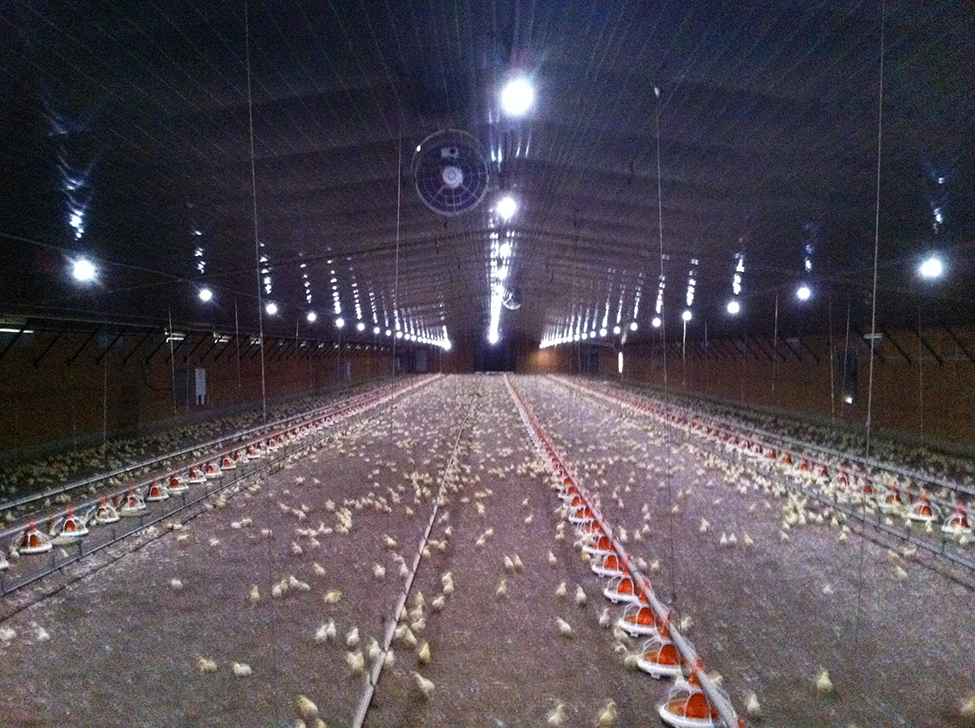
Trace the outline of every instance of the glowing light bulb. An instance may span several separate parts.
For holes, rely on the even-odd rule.
[[[278,305],[272,301],[267,303],[265,307],[265,310],[267,314],[272,316],[278,313]]]
[[[205,303],[211,301],[213,297],[213,293],[211,289],[204,287],[199,290],[198,296],[201,301]]]
[[[727,310],[729,314],[735,315],[740,312],[740,305],[738,301],[732,299],[727,305]]]
[[[508,82],[502,90],[500,99],[502,108],[506,114],[513,116],[522,116],[530,109],[534,101],[534,89],[526,78],[515,78]]]
[[[73,263],[72,270],[73,277],[80,282],[90,282],[95,278],[96,268],[92,262],[85,258],[80,258]]]
[[[335,326],[340,329],[344,327],[345,323],[343,318],[340,317],[335,320]]]
[[[517,210],[517,203],[511,196],[506,196],[497,202],[496,209],[497,213],[506,221],[511,219]]]
[[[685,310],[682,314],[682,320],[685,322],[689,322],[692,318],[692,314],[690,310]]]
[[[812,293],[811,288],[807,285],[803,284],[798,288],[796,292],[796,296],[802,301],[806,301],[811,297]]]
[[[919,274],[925,278],[932,279],[940,277],[943,274],[944,268],[942,261],[933,255],[922,262],[918,269]]]
[[[307,321],[310,323],[314,323],[317,319],[317,314],[313,311],[309,311],[306,316]]]

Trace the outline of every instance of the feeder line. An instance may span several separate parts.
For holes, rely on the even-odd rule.
[[[421,539],[402,593],[386,629],[381,655],[375,660],[369,674],[366,689],[360,701],[351,728],[361,728],[370,707],[372,699],[388,654],[399,618],[403,611],[417,573],[423,552],[426,547],[443,499],[448,476],[456,464],[460,443],[480,392],[480,385],[471,396],[471,402],[460,425],[452,448],[451,455],[444,470],[431,514]]]
[[[526,427],[539,447],[544,442],[551,450],[560,467],[572,481],[602,529],[609,538],[620,559],[625,563],[630,574],[638,585],[659,620],[668,624],[668,630],[672,641],[686,661],[696,670],[699,682],[707,698],[718,710],[720,717],[726,728],[739,728],[745,724],[737,715],[730,701],[703,669],[703,662],[693,645],[673,624],[673,609],[657,599],[649,579],[634,567],[632,560],[613,535],[588,493],[557,452],[525,400],[505,374],[505,382]]]

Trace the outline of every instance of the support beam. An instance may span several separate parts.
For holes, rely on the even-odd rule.
[[[72,356],[67,359],[66,364],[70,367],[78,357],[87,347],[96,336],[100,330],[101,326],[95,328],[89,336]]]
[[[924,337],[919,332],[915,332],[915,334],[921,343],[935,359],[939,365],[943,365],[944,362],[941,356],[935,351]]]
[[[908,364],[913,364],[912,360],[906,352],[897,342],[889,332],[882,326],[878,327],[878,329],[884,336],[889,341]]]
[[[803,363],[804,360],[797,349],[791,343],[788,338],[783,338],[782,340],[786,347],[799,362]],[[793,338],[798,338],[797,336]]]
[[[107,354],[124,335],[128,327],[122,326],[117,335],[95,360],[96,365],[100,364]]]
[[[972,363],[975,363],[975,357],[962,342],[952,329],[949,326],[945,325],[943,327],[953,341]]]
[[[10,340],[0,353],[0,361],[7,353],[20,338],[24,333],[27,327],[26,322],[20,329],[20,330],[13,335]]]
[[[128,361],[141,347],[155,331],[150,329],[140,340],[136,345],[122,360],[122,366],[124,367]]]
[[[33,365],[37,368],[46,355],[50,352],[54,345],[60,340],[61,336],[65,333],[66,329],[62,327],[52,339],[41,353],[37,357],[33,358]]]

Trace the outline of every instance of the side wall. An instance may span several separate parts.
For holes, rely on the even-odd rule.
[[[779,340],[773,352],[772,341],[748,339],[689,342],[685,353],[677,343],[666,350],[668,387],[717,398],[809,416],[828,418],[835,416],[853,424],[866,422],[869,386],[870,342],[856,341],[849,349],[855,356],[848,385],[844,388],[842,364],[843,346],[834,342],[833,362],[826,336]],[[975,442],[975,340],[975,327],[923,331],[920,340],[915,332],[892,332],[879,341],[874,355],[872,417],[876,427],[968,443]],[[642,344],[624,346],[624,370],[621,378],[616,369],[617,348],[595,347],[599,352],[599,376],[659,386],[664,385],[663,346]],[[562,346],[528,352],[519,363],[519,372],[575,374],[579,372],[580,346]],[[848,393],[854,398],[850,405],[843,400]],[[856,388],[851,386],[855,370]]]
[[[109,332],[57,333],[40,331],[16,337],[7,332],[0,337],[0,412],[0,454],[15,449],[53,442],[75,442],[89,436],[142,430],[169,419],[261,405],[262,391],[261,348],[247,340],[241,340],[239,362],[237,341],[214,340],[211,333],[192,333],[182,341],[173,343],[174,356],[171,360],[169,344],[161,333],[146,334]],[[393,354],[389,345],[305,342],[269,338],[264,347],[264,383],[269,401],[390,377],[393,369]],[[426,353],[397,346],[399,371],[470,371],[470,352],[462,346],[446,354],[436,347],[423,347]],[[206,397],[203,404],[187,404],[187,380],[192,403],[196,368],[205,369]]]

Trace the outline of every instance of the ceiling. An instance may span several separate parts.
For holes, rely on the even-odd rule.
[[[187,324],[256,331],[261,304],[277,302],[278,314],[263,317],[264,331],[333,338],[337,296],[347,336],[371,338],[373,327],[392,327],[394,307],[404,330],[430,338],[486,337],[491,313],[492,233],[513,244],[506,286],[522,291],[523,308],[500,313],[501,336],[526,335],[532,340],[638,321],[631,338],[649,337],[661,271],[666,276],[664,311],[667,324],[679,328],[691,268],[696,285],[688,337],[754,331],[814,332],[841,325],[848,307],[856,324],[869,331],[876,241],[878,322],[894,327],[975,321],[975,16],[968,3],[916,0],[582,2],[489,0],[467,2],[184,0],[73,2],[6,3],[0,13],[0,210],[0,315]],[[414,150],[429,134],[448,128],[467,131],[489,164],[490,184],[481,205],[461,216],[437,216],[417,196],[411,174]],[[532,79],[537,99],[525,117],[511,118],[499,109],[499,90],[515,75]],[[944,256],[947,275],[934,282],[918,281],[916,265],[932,249]],[[69,264],[83,253],[97,263],[97,280],[84,286],[68,276]],[[744,254],[740,315],[726,314],[738,253]],[[511,221],[502,221],[494,207],[505,192],[519,203]],[[814,296],[803,304],[793,295],[799,282],[810,283]],[[195,294],[205,285],[215,293],[206,305]]]

